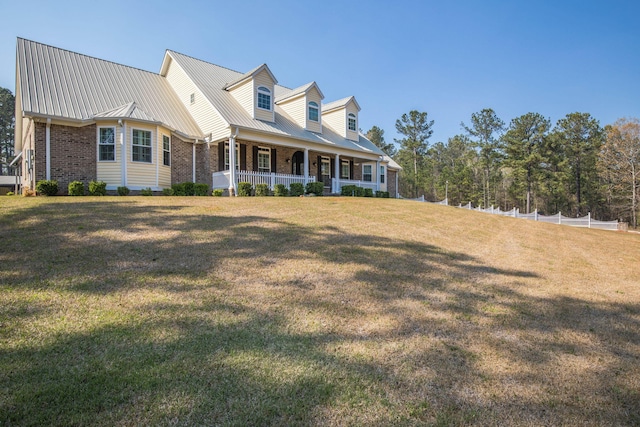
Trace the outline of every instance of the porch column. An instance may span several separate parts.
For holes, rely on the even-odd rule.
[[[229,141],[229,166],[230,170],[229,195],[232,196],[237,196],[236,185],[236,167],[235,169],[236,159],[235,136],[230,136]]]
[[[380,184],[381,186],[380,179],[380,160],[377,160],[376,163],[376,174],[377,180],[376,178],[377,190],[375,191],[380,191]]]
[[[339,193],[340,191],[340,165],[339,154],[335,154],[335,165],[334,169],[335,171],[334,183],[334,187],[332,190],[333,193]]]
[[[309,180],[309,152],[308,148],[305,148],[304,153],[304,179],[305,187]]]

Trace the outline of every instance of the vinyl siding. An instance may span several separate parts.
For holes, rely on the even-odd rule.
[[[122,185],[122,178],[121,145],[122,141],[121,130],[117,122],[101,122],[97,125],[96,134],[96,176],[98,181],[104,181],[109,186],[118,186]],[[99,161],[99,128],[111,127],[115,129],[115,161]]]
[[[207,99],[175,61],[171,60],[167,70],[166,77],[167,81],[174,90],[183,104],[192,116],[204,134],[215,133],[215,134],[223,132],[228,126]],[[195,94],[195,102],[191,105],[191,94]]]
[[[334,130],[339,135],[346,138],[346,116],[345,109],[341,108],[327,113],[322,113],[322,122],[324,126],[328,126]]]
[[[158,181],[157,186],[159,187],[166,188],[171,186],[171,166],[165,166],[163,160],[164,160],[163,141],[163,135],[168,136],[170,141],[171,139],[171,134],[167,128],[157,127],[157,146],[158,148],[156,157],[158,166]],[[171,164],[173,161],[173,156],[171,156]],[[170,143],[171,148],[171,142]]]
[[[310,131],[320,133],[322,132],[322,125],[321,102],[322,99],[319,93],[315,87],[314,87],[306,94],[305,117],[308,115],[308,103],[313,101],[317,103],[320,109],[319,113],[319,122],[310,121],[307,117],[307,124],[306,128]]]
[[[358,129],[359,123],[358,112],[357,108],[353,102],[349,102],[346,107],[345,118],[345,128],[344,128],[346,132],[345,137],[350,140],[357,142],[359,140]],[[349,129],[346,125],[347,121],[346,121],[349,113],[353,113],[356,117],[356,131],[347,130]]]
[[[286,114],[293,119],[296,124],[303,128],[305,127],[306,117],[306,105],[305,96],[303,95],[278,105]]]
[[[230,93],[236,100],[245,111],[253,118],[253,110],[254,96],[253,81],[250,79],[245,82],[229,91]]]
[[[254,86],[255,118],[261,120],[272,122],[274,121],[274,111],[273,113],[275,95],[274,88],[274,83],[269,74],[266,70],[261,71],[261,72],[254,76]],[[257,107],[257,89],[259,86],[263,86],[269,89],[271,92],[272,110],[270,111],[264,110]]]

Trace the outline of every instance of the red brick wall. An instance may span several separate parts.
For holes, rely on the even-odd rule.
[[[185,142],[175,136],[172,135],[171,140],[171,154],[172,158],[171,167],[171,180],[172,184],[187,182],[191,182],[193,175],[193,161],[192,148],[193,144],[189,142]]]
[[[396,177],[397,173],[396,171],[387,169],[387,189],[389,193],[389,197],[391,198],[395,198],[397,194],[396,181]]]
[[[72,127],[52,124],[50,127],[51,179],[58,181],[59,190],[60,194],[67,194],[68,183],[76,180],[81,181],[88,185],[89,181],[96,179],[96,161],[97,147],[96,128],[95,124],[82,127]],[[36,181],[46,179],[46,123],[35,123],[35,161]]]

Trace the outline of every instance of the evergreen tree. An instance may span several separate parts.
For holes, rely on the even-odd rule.
[[[403,114],[401,118],[396,121],[396,129],[399,134],[404,135],[404,138],[395,141],[401,146],[396,157],[398,161],[403,168],[401,175],[408,186],[412,191],[413,197],[418,197],[418,193],[419,187],[424,188],[421,183],[427,175],[424,169],[425,163],[425,157],[428,147],[428,140],[433,133],[432,127],[434,123],[433,119],[429,122],[427,113],[413,110],[407,114]]]
[[[13,150],[14,146],[14,127],[15,121],[14,117],[15,113],[15,98],[10,90],[0,87],[0,175],[5,175],[9,173],[8,166],[12,159],[14,154]]]
[[[386,143],[384,136],[384,130],[374,125],[370,130],[366,132],[366,137],[386,154],[391,157],[395,157],[397,150],[395,143]]]

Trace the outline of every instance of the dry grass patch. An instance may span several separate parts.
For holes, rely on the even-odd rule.
[[[543,224],[406,201],[344,198],[57,198],[5,198],[0,212],[0,425],[111,425],[115,424],[236,425],[631,425],[640,423],[640,269],[640,236]]]

